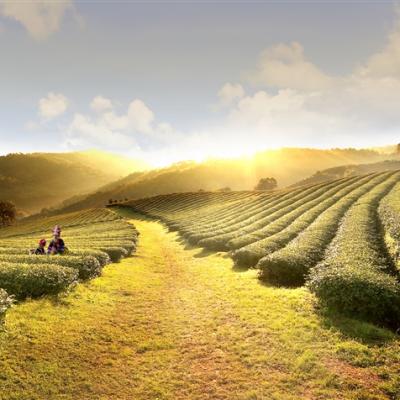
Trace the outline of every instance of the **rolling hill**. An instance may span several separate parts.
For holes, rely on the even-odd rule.
[[[272,176],[278,180],[278,186],[282,188],[295,183],[310,176],[319,170],[343,165],[381,162],[387,159],[398,159],[397,155],[393,154],[389,155],[370,150],[340,149],[325,150],[313,149],[287,148],[258,153],[254,157],[228,160],[209,160],[201,163],[189,162],[181,162],[168,167],[149,171],[142,174],[135,173],[104,187],[89,195],[68,200],[64,205],[65,211],[70,211],[93,207],[103,206],[110,199],[131,199],[147,197],[162,194],[203,190],[212,191],[227,187],[233,190],[252,190],[260,178]]]
[[[113,155],[96,151],[65,153],[49,153],[11,154],[0,157],[0,200],[9,200],[15,203],[20,212],[29,213],[37,212],[46,207],[51,207],[72,196],[84,193],[88,193],[133,171],[145,168],[143,163]]]
[[[347,165],[331,168],[317,172],[311,176],[290,186],[295,187],[320,183],[351,176],[366,174],[376,172],[382,172],[387,171],[396,170],[400,169],[400,160],[387,160],[380,162],[376,163],[353,165]]]

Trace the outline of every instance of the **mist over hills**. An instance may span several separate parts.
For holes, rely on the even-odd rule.
[[[101,186],[116,180],[129,173],[145,167],[144,163],[138,162],[111,154],[95,151],[63,153],[53,153],[11,154],[0,157],[0,200],[9,200],[15,203],[20,212],[25,213],[37,212],[44,208],[54,206],[66,199],[78,194],[89,193]]]
[[[175,164],[168,167],[141,173],[135,173],[105,186],[87,196],[81,196],[70,199],[64,204],[63,210],[73,210],[104,205],[110,199],[117,200],[143,198],[165,193],[196,191],[200,190],[211,191],[227,187],[233,190],[252,190],[260,178],[272,176],[276,178],[280,188],[292,185],[328,168],[371,163],[378,163],[388,160],[399,160],[399,156],[394,153],[388,154],[384,152],[375,150],[337,149],[326,150],[297,148],[284,148],[277,150],[271,150],[258,153],[252,157],[236,159],[229,159],[209,160],[199,163],[187,161]]]

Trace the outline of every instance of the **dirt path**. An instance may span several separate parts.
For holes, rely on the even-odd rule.
[[[26,302],[12,309],[7,316],[7,330],[0,334],[0,399],[119,399],[295,399],[386,398],[391,377],[383,381],[375,365],[368,362],[377,359],[377,354],[388,355],[399,350],[398,342],[391,340],[382,348],[367,346],[353,340],[343,338],[338,330],[330,328],[315,312],[311,295],[305,289],[291,290],[271,288],[260,285],[254,271],[236,272],[232,270],[232,262],[222,254],[204,256],[200,249],[185,250],[177,235],[169,232],[158,222],[134,220],[141,233],[137,255],[107,267],[102,277],[77,288],[57,302],[46,299]],[[390,339],[390,333],[365,325],[364,331],[381,339]],[[366,365],[356,364],[362,355]]]

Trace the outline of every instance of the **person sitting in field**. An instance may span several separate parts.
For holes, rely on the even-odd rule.
[[[44,255],[46,253],[45,248],[46,244],[46,240],[45,239],[41,239],[37,248],[35,249],[37,250],[31,250],[30,252],[31,254],[40,255]]]
[[[53,239],[50,243],[48,249],[48,254],[64,254],[65,250],[66,250],[64,241],[61,237],[61,229],[59,225],[56,225],[54,229],[53,230]]]

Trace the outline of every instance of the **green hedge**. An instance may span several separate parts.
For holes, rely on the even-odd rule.
[[[325,211],[299,235],[285,247],[260,259],[257,266],[260,270],[259,278],[265,280],[276,285],[291,286],[299,286],[303,285],[310,269],[320,262],[325,256],[325,251],[337,233],[342,218],[351,207],[361,198],[368,203],[375,198],[380,198],[391,188],[398,178],[391,173],[386,173],[379,175],[355,190],[346,195]]]
[[[47,294],[55,294],[67,288],[78,279],[78,272],[74,269],[52,264],[20,264],[0,262],[0,286],[6,290],[10,294],[14,295],[19,299],[27,297],[38,297]]]
[[[323,305],[329,308],[357,318],[364,319],[375,323],[387,325],[397,328],[400,326],[400,286],[396,279],[392,276],[383,273],[379,271],[364,269],[360,266],[339,266],[332,264],[328,266],[320,266],[312,270],[307,285],[311,291],[315,293]]]
[[[129,252],[124,248],[120,247],[101,247],[97,249],[99,250],[106,253],[107,253],[110,258],[112,262],[119,262],[122,258],[127,256]]]
[[[103,267],[108,264],[111,263],[111,259],[107,253],[99,250],[91,249],[81,249],[83,250],[78,250],[72,251],[68,253],[69,255],[86,256],[91,256],[97,259],[101,267]]]
[[[94,257],[89,255],[85,256],[55,255],[0,255],[0,262],[6,262],[22,264],[55,264],[70,268],[77,269],[79,278],[83,280],[92,278],[101,274],[101,267],[99,261]]]
[[[398,328],[400,324],[400,286],[393,274],[395,269],[385,247],[378,218],[377,209],[380,200],[390,188],[381,184],[359,199],[350,209],[343,220],[335,238],[329,247],[324,259],[321,263],[312,268],[309,278],[308,287],[315,293],[322,303],[345,314],[380,324],[388,325]],[[393,178],[398,180],[400,174],[396,174],[386,182],[393,182]]]
[[[296,208],[293,212],[286,215],[267,226],[257,231],[239,238],[235,241],[229,242],[228,246],[234,249],[244,244],[244,246],[233,252],[232,257],[236,265],[242,267],[254,267],[260,259],[282,248],[294,239],[321,215],[325,211],[332,206],[342,198],[371,179],[371,175],[364,178],[357,177],[329,190],[315,200]],[[248,244],[251,240],[254,243]]]
[[[110,258],[107,253],[98,250],[87,248],[82,248],[84,249],[70,251],[65,255],[72,256],[92,256],[97,259],[101,267],[105,266],[111,262]],[[20,248],[16,247],[4,247],[0,249],[0,256],[5,255],[30,255],[29,250],[25,247]]]

